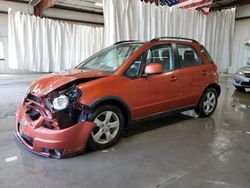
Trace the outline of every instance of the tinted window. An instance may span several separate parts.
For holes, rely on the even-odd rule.
[[[174,69],[173,52],[171,45],[161,45],[148,50],[147,54],[146,63],[160,63],[165,71],[172,70]]]
[[[177,45],[178,58],[180,65],[181,68],[188,67],[197,66],[202,64],[202,62],[198,54],[191,46],[185,45]]]
[[[207,50],[204,46],[202,46],[202,50],[210,63],[213,63],[213,60],[211,56]]]

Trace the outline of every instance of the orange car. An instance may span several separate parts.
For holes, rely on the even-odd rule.
[[[95,54],[71,70],[56,74],[33,82],[30,87],[26,97],[20,106],[17,115],[16,137],[32,151],[43,156],[59,158],[83,152],[87,146],[93,150],[103,149],[115,144],[120,139],[124,129],[143,119],[153,117],[167,113],[193,109],[202,117],[211,116],[215,110],[220,92],[217,69],[206,49],[195,40],[185,38],[163,37],[146,42],[132,41],[119,42]]]

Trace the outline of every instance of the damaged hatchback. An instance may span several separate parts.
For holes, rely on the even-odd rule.
[[[190,109],[194,109],[201,118],[211,116],[215,110],[220,92],[217,69],[206,49],[195,40],[183,38],[164,37],[154,39],[148,42],[128,41],[119,42],[95,54],[74,68],[64,72],[52,74],[48,77],[33,82],[17,112],[17,123],[15,133],[18,139],[28,148],[35,153],[47,157],[60,158],[84,152],[87,146],[93,150],[100,150],[111,146],[118,142],[121,137],[123,130],[143,119],[150,117],[155,117],[162,114]]]

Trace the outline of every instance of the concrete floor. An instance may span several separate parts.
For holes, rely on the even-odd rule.
[[[3,115],[3,111],[8,104],[17,105],[17,101],[21,99],[29,81],[23,83],[8,85],[0,84],[0,103],[2,114],[2,118],[0,118],[0,188],[11,187],[41,187],[43,188],[50,187],[113,188],[135,188],[157,188],[155,187],[165,188],[169,187],[174,188],[218,188],[250,188],[250,182],[250,93],[238,93],[232,86],[230,80],[225,80],[221,83],[222,87],[222,93],[220,97],[218,107],[215,113],[212,117],[202,119],[194,118],[192,110],[184,113],[145,123],[139,127],[127,131],[121,142],[108,150],[93,152],[88,152],[80,156],[67,159],[59,160],[43,158],[31,153],[16,141],[13,132],[15,124],[14,112],[11,108],[7,114]],[[17,97],[11,96],[9,89],[16,91]],[[6,106],[2,106],[3,101]],[[2,100],[3,95],[6,97]]]

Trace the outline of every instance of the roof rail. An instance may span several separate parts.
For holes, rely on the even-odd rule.
[[[162,39],[172,39],[183,40],[190,41],[195,43],[199,43],[199,42],[193,39],[188,38],[176,37],[155,37],[157,38],[153,38],[150,42],[154,42],[158,41]]]
[[[137,40],[123,40],[125,41],[121,41],[114,43],[114,45],[122,43],[131,42],[140,42]]]

